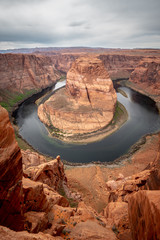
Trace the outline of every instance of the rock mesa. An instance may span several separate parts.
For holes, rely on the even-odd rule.
[[[100,129],[108,125],[112,121],[115,109],[116,102],[117,98],[116,93],[109,75],[104,66],[100,60],[96,58],[86,57],[81,57],[75,61],[70,69],[67,74],[67,79],[66,88],[60,90],[55,94],[50,97],[44,104],[39,106],[38,111],[39,119],[49,126],[52,125],[57,128],[64,133],[71,134],[71,135],[89,133]]]

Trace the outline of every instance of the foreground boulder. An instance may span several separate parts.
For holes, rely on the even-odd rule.
[[[83,57],[78,59],[73,63],[71,68],[67,74],[67,80],[66,89],[61,89],[55,94],[50,97],[45,103],[40,105],[38,109],[38,113],[39,117],[43,122],[49,126],[53,125],[56,129],[56,134],[62,137],[93,132],[98,130],[108,125],[112,121],[115,109],[116,102],[117,98],[113,85],[108,73],[100,60],[96,58]]]
[[[99,239],[104,240],[115,240],[117,239],[116,236],[110,228],[105,228],[97,223],[90,220],[89,220],[85,222],[82,222],[76,225],[76,226],[73,230],[70,236],[72,240],[91,240],[89,239],[95,240]]]
[[[45,184],[39,183],[41,182],[36,182],[26,178],[23,178],[23,184],[24,204],[24,208],[25,212],[30,211],[43,211],[48,212],[55,204],[63,206],[69,206],[69,204],[67,200],[62,196],[57,193],[54,189]]]
[[[46,162],[46,158],[42,155],[41,155],[36,152],[34,152],[28,149],[27,150],[23,150],[21,149],[22,156],[23,170],[24,172],[25,170],[26,169],[30,167],[37,166]]]
[[[134,240],[142,240],[140,239],[149,240],[155,240],[160,239],[160,191],[138,191],[140,192],[134,194],[129,200],[128,206],[129,212],[129,216],[131,228],[132,238]]]
[[[34,181],[36,181],[44,183],[56,190],[58,190],[62,185],[65,180],[66,182],[66,177],[64,172],[64,168],[63,164],[60,159],[60,156],[57,156],[57,158],[48,162],[46,162],[36,166],[32,166],[28,167],[25,165],[25,159],[23,159],[24,164],[26,169],[24,171],[24,175]],[[39,158],[37,159],[43,159],[41,155],[38,154]],[[32,155],[34,154],[29,154]]]
[[[0,106],[0,225],[9,227],[14,230],[23,230],[23,214],[22,205],[23,201],[22,186],[22,174],[23,176],[22,167],[22,158],[20,150],[17,143],[15,139],[14,131],[9,120],[8,112]]]
[[[13,231],[8,228],[0,226],[0,239],[3,240],[34,240],[32,239],[37,240],[61,240],[64,238],[58,237],[54,237],[48,234],[45,234],[41,232],[37,234],[29,233],[27,231],[17,232]]]

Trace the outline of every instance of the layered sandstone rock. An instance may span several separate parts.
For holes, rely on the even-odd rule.
[[[56,80],[60,78],[60,74],[56,69],[50,57],[44,56],[38,55],[40,56],[25,54],[0,54],[0,89],[6,90],[4,89],[6,89],[12,92],[14,91],[18,92],[22,92],[25,90],[36,89],[40,89],[48,86],[53,84]]]
[[[64,134],[66,133],[71,135],[89,133],[100,129],[108,125],[112,120],[114,113],[117,98],[116,93],[113,87],[113,84],[107,72],[102,63],[99,59],[95,58],[83,58],[78,59],[73,63],[71,68],[67,74],[67,79],[66,90],[61,90],[49,98],[45,103],[40,105],[38,109],[38,114],[40,119],[45,123],[50,126],[52,125],[56,128],[60,130]]]
[[[150,97],[156,102],[157,102],[157,106],[158,106],[160,110],[160,58],[147,58],[142,60],[132,73],[129,80],[130,86],[136,90]]]
[[[10,229],[19,230],[23,229],[23,216],[22,205],[23,201],[22,188],[22,174],[23,176],[22,167],[22,158],[20,150],[17,143],[15,139],[14,131],[9,120],[8,112],[0,106],[0,225],[6,226],[12,228]]]
[[[51,187],[55,190],[58,190],[66,180],[66,176],[65,176],[63,163],[60,161],[60,157],[58,155],[57,158],[48,162],[40,164],[36,166],[29,167],[24,170],[25,176],[31,179],[31,180],[41,182],[46,184]],[[42,156],[38,154],[39,158],[39,159],[43,159],[43,156]],[[33,153],[29,155],[32,156],[33,154]]]
[[[41,155],[36,152],[30,151],[32,150],[26,149],[28,150],[23,151],[25,150],[21,150],[22,155],[23,171],[26,171],[24,170],[30,167],[37,166],[46,162],[46,158],[42,155]]]
[[[97,240],[97,239],[104,240],[115,240],[117,239],[116,236],[110,228],[105,228],[97,223],[90,220],[89,220],[85,222],[82,222],[76,225],[76,226],[71,233],[70,238],[76,240],[90,240],[88,239]]]
[[[0,226],[0,236],[1,240],[34,240],[32,239],[37,240],[61,240],[64,238],[58,237],[54,237],[48,234],[45,234],[41,232],[37,233],[39,234],[28,233],[27,231],[17,232],[13,231],[8,228]]]
[[[99,56],[99,58],[103,61],[104,65],[108,71],[112,79],[120,79],[129,78],[130,75],[132,71],[136,68],[140,61],[141,60],[143,59],[143,55],[137,56],[132,55],[132,54],[132,52],[130,52],[131,55],[127,54],[126,55],[122,53],[123,54],[104,54]]]
[[[59,185],[66,184],[66,178],[63,166],[59,156],[54,160],[47,163],[43,157],[29,151],[23,152],[24,160],[25,173],[24,175],[34,179],[34,181],[28,178],[22,178],[23,173],[22,168],[22,159],[20,150],[15,140],[13,129],[10,124],[7,111],[0,107],[0,130],[1,134],[0,143],[1,148],[0,163],[0,184],[1,190],[0,201],[1,205],[0,212],[0,224],[10,227],[7,228],[0,226],[0,239],[60,239],[72,236],[72,239],[77,239],[77,233],[79,236],[79,224],[84,223],[84,227],[88,230],[83,233],[80,239],[97,238],[97,236],[101,239],[115,239],[115,236],[110,227],[106,226],[106,221],[97,214],[95,210],[87,206],[82,202],[80,202],[77,208],[70,208],[68,200],[62,196],[57,192]],[[20,231],[24,229],[28,231],[20,232],[11,231],[9,228]],[[38,165],[37,164],[44,161],[45,163]],[[43,184],[47,182],[50,186]],[[33,169],[30,165],[34,165]],[[56,237],[57,235],[62,237]]]
[[[87,55],[90,56],[96,56],[101,59],[109,74],[112,80],[115,79],[120,79],[129,78],[130,75],[132,71],[136,68],[139,63],[144,57],[159,56],[160,56],[160,51],[158,50],[140,50],[136,49],[132,50],[108,49],[86,49],[86,48],[81,50],[77,49],[73,50],[74,49],[65,49],[61,50],[61,53],[56,52],[52,52],[40,53],[51,57],[54,63],[56,68],[61,71],[67,73],[70,68],[72,64],[78,57]]]
[[[36,182],[26,178],[23,178],[23,183],[24,203],[24,210],[25,212],[30,211],[35,211],[39,212],[40,211],[44,212],[48,212],[55,204],[63,206],[69,206],[69,204],[67,200],[62,196],[58,194],[55,190],[48,186],[48,185],[40,183],[41,182]]]
[[[129,207],[128,205],[129,213],[130,224],[131,226],[132,238],[133,240],[137,240],[146,239],[144,240],[153,239],[160,239],[160,191],[139,191],[139,192],[133,195],[129,200]]]
[[[107,224],[111,226],[113,231],[118,235],[118,239],[122,239],[123,240],[127,239],[131,239],[130,226],[129,222],[128,209],[128,204],[124,202],[110,202],[107,206],[103,211],[103,215],[104,215],[107,221]]]

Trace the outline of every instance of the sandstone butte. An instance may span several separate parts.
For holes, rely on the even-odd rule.
[[[97,58],[81,57],[76,60],[72,65],[70,69],[67,74],[67,79],[66,88],[60,90],[56,93],[51,96],[45,103],[40,105],[38,109],[38,115],[41,121],[50,126],[52,125],[56,128],[60,130],[63,134],[72,135],[88,133],[99,130],[106,126],[112,121],[114,114],[116,103],[117,98],[115,90],[111,79],[102,62]]]
[[[142,60],[131,74],[127,85],[132,88],[142,93],[143,94],[148,96],[156,102],[157,106],[159,109],[160,111],[160,58],[146,58]]]

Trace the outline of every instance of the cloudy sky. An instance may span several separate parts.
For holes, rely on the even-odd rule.
[[[45,47],[49,46],[56,47],[85,46],[92,47],[121,48],[160,48],[160,0],[0,0],[0,49],[31,47]]]

